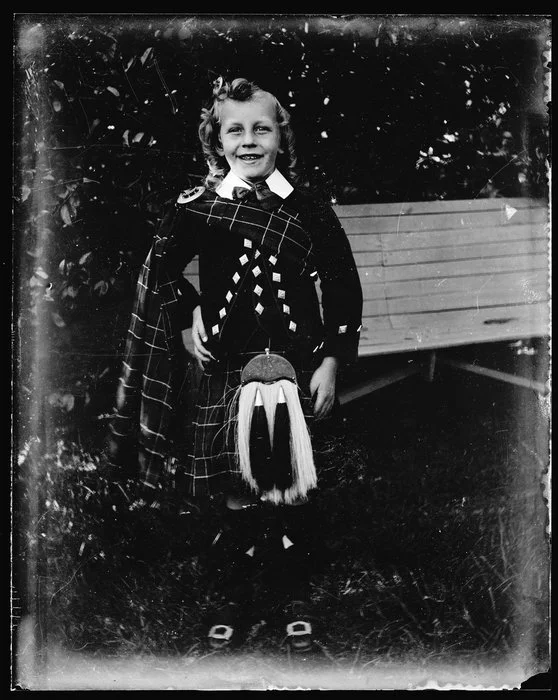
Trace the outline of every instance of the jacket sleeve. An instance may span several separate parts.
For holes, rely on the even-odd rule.
[[[320,282],[321,298],[324,328],[324,343],[323,352],[324,356],[335,356],[343,365],[355,362],[358,356],[358,348],[362,319],[363,300],[360,279],[348,238],[340,222],[332,208],[327,203],[317,202],[313,213],[312,234],[316,266]]]
[[[192,312],[200,303],[200,297],[199,293],[192,283],[183,276],[184,269],[197,253],[196,237],[189,232],[183,224],[181,205],[174,202],[169,203],[159,229],[159,236],[170,241],[166,254],[167,263],[172,270],[172,257],[180,265],[182,260],[182,268],[174,270],[174,276],[176,280],[177,308],[175,316],[178,327],[182,330],[192,326]]]
[[[200,303],[200,295],[194,286],[181,274],[178,279],[177,289],[178,297],[178,313],[177,315],[180,328],[183,330],[191,327],[193,320],[193,311]]]

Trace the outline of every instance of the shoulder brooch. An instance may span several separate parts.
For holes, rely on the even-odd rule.
[[[199,197],[205,190],[205,186],[197,186],[195,187],[181,192],[177,200],[176,204],[184,204],[189,202]]]

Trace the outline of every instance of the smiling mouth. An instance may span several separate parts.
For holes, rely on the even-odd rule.
[[[263,157],[261,155],[249,154],[245,155],[243,155],[239,156],[240,159],[246,162],[250,162],[258,160]]]

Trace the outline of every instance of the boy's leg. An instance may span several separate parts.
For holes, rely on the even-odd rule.
[[[322,558],[317,511],[313,502],[308,501],[295,505],[286,505],[271,507],[267,515],[267,536],[269,543],[269,563],[266,573],[268,598],[272,606],[280,615],[284,622],[291,647],[296,650],[305,650],[311,646],[312,632],[310,601],[311,593],[310,579],[321,565]]]
[[[254,583],[257,572],[257,563],[254,555],[256,546],[259,516],[257,503],[230,495],[226,500],[220,529],[210,546],[210,558],[209,575],[219,601],[216,609],[211,617],[208,635],[210,645],[215,648],[225,646],[234,641],[238,641],[240,631],[250,613],[249,605],[253,598]]]

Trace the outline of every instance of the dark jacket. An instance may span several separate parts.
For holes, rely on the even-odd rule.
[[[192,310],[200,303],[208,339],[207,346],[218,360],[252,350],[293,351],[303,356],[336,356],[342,364],[354,361],[357,356],[362,308],[362,292],[357,270],[347,237],[331,207],[297,189],[276,208],[266,212],[256,204],[228,200],[206,190],[188,201],[173,204],[165,216],[139,277],[125,353],[123,370],[112,431],[117,438],[138,437],[140,446],[140,468],[143,480],[151,484],[156,483],[169,450],[169,428],[176,402],[176,392],[184,373],[178,360],[181,348],[181,331],[190,325]],[[184,269],[192,270],[196,255],[199,261],[199,292],[183,275]],[[319,278],[322,307],[321,315],[316,286]]]

